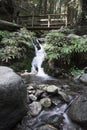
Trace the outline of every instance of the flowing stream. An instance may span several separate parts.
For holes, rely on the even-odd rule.
[[[67,105],[66,103],[61,101],[58,97],[58,94],[56,100],[56,95],[49,95],[49,94],[44,97],[50,97],[51,100],[54,99],[53,107],[52,105],[50,108],[45,109],[43,108],[37,116],[33,117],[29,115],[28,115],[23,119],[22,124],[18,130],[78,130],[83,130],[80,126],[72,122],[69,118],[67,113],[68,109],[73,102],[74,99],[70,100],[70,101]],[[41,95],[45,92],[41,92],[42,91],[41,89],[39,90],[38,90],[40,87],[39,88],[39,84],[43,89],[43,85],[44,86],[50,82],[49,84],[52,85],[54,85],[56,81],[58,85],[59,84],[57,79],[54,78],[50,76],[44,72],[44,69],[42,65],[46,55],[46,53],[44,49],[43,44],[41,44],[37,39],[35,43],[33,43],[35,50],[35,56],[32,61],[31,73],[30,77],[27,77],[27,78],[29,81],[29,85],[32,84],[31,91],[29,89],[29,93],[30,95],[34,93],[35,94],[37,93],[37,89],[38,91],[40,91],[42,94],[39,96],[43,96]],[[41,102],[40,101],[41,97],[38,97],[40,98],[35,101]],[[49,128],[44,128],[45,125],[49,126]],[[26,126],[28,128],[26,129],[25,128]],[[20,129],[23,128],[24,127],[24,129]],[[52,125],[52,129],[51,128]],[[47,81],[49,82],[46,82]]]
[[[67,111],[69,107],[72,103],[74,101],[72,101],[68,104],[70,105],[64,104],[59,108],[57,107],[56,106],[53,110],[45,111],[44,110],[36,117],[35,124],[33,125],[33,129],[36,130],[38,129],[35,129],[39,126],[44,124],[44,120],[46,120],[49,116],[49,118],[55,115],[60,115],[60,118],[64,119],[63,120],[63,126],[62,130],[82,130],[79,126],[73,123],[69,118],[67,114]],[[43,44],[41,44],[37,39],[35,43],[33,43],[35,50],[35,56],[32,61],[32,64],[31,73],[35,75],[36,76],[38,76],[42,78],[43,79],[48,80],[52,80],[55,79],[44,72],[44,68],[42,66],[43,62],[45,59],[46,53],[44,49]]]

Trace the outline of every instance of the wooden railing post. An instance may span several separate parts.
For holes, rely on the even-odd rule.
[[[49,13],[48,15],[48,27],[50,27],[51,23],[51,17]]]
[[[67,28],[68,22],[67,17],[67,13],[65,16],[65,25]]]

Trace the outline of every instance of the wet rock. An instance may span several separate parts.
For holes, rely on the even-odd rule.
[[[85,67],[84,70],[85,73],[87,73],[87,67]]]
[[[66,84],[61,87],[64,89],[70,88],[69,87],[69,85]]]
[[[58,130],[58,129],[50,125],[44,125],[42,126],[37,128],[36,130]]]
[[[63,114],[57,115],[59,114],[53,114],[55,115],[50,115],[46,120],[47,123],[52,125],[56,127],[57,128],[62,128],[63,124],[63,118],[64,120]]]
[[[35,94],[35,90],[27,90],[28,94]]]
[[[42,90],[37,89],[35,95],[37,97],[41,97],[41,95],[42,95],[44,91]]]
[[[79,83],[79,78],[80,80],[81,75],[78,75],[73,78],[75,79],[73,79],[75,83]]]
[[[33,90],[34,89],[33,86],[29,85],[27,88],[27,90]]]
[[[29,98],[31,101],[36,101],[37,99],[37,97],[32,94],[31,95],[30,93]]]
[[[80,78],[80,81],[85,84],[87,85],[87,74],[83,74]]]
[[[0,130],[9,130],[13,128],[23,117],[26,113],[26,111],[27,93],[26,88],[23,81],[20,76],[19,76],[11,69],[10,68],[1,66],[0,69]]]
[[[76,38],[77,39],[81,37],[75,34],[70,34],[66,37],[71,38]]]
[[[59,98],[60,97],[56,96],[51,98],[52,102],[52,104],[56,105],[54,106],[59,106],[63,103],[62,102]]]
[[[83,125],[86,125],[87,127],[87,95],[85,96],[81,96],[76,100],[74,102],[71,106],[68,113],[70,117],[73,121],[77,122]]]
[[[58,93],[62,98],[65,102],[69,102],[70,100],[69,96],[64,92],[62,91],[58,91]]]
[[[56,93],[58,89],[58,87],[54,85],[51,85],[47,87],[46,90],[48,93]]]
[[[40,100],[41,105],[45,107],[46,108],[50,107],[51,105],[51,99],[49,98],[44,98]]]
[[[34,102],[29,105],[29,110],[28,114],[32,115],[33,116],[37,116],[40,112],[42,108],[41,104],[38,102]]]
[[[36,87],[39,89],[43,90],[47,87],[46,86],[45,84],[41,84]]]

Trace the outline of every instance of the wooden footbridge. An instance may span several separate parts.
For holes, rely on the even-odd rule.
[[[17,24],[25,26],[30,30],[36,30],[34,29],[39,30],[47,30],[54,29],[58,29],[62,27],[64,27],[68,25],[67,18],[67,14],[61,13],[63,14],[54,14],[40,15],[35,15],[23,16],[19,16],[17,19]]]

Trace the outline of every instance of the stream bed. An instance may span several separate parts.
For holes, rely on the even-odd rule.
[[[21,75],[23,79],[26,84],[27,88],[27,97],[28,111],[26,115],[23,119],[17,126],[14,130],[86,130],[86,128],[81,127],[80,124],[79,124],[72,122],[67,113],[70,106],[76,98],[78,98],[80,94],[84,93],[84,91],[86,90],[82,89],[82,85],[77,82],[73,82],[73,81],[74,80],[65,78],[66,79],[60,78],[62,79],[55,79],[51,77],[41,77],[33,75],[29,73],[25,74],[23,74]],[[84,88],[86,87],[85,85]]]

